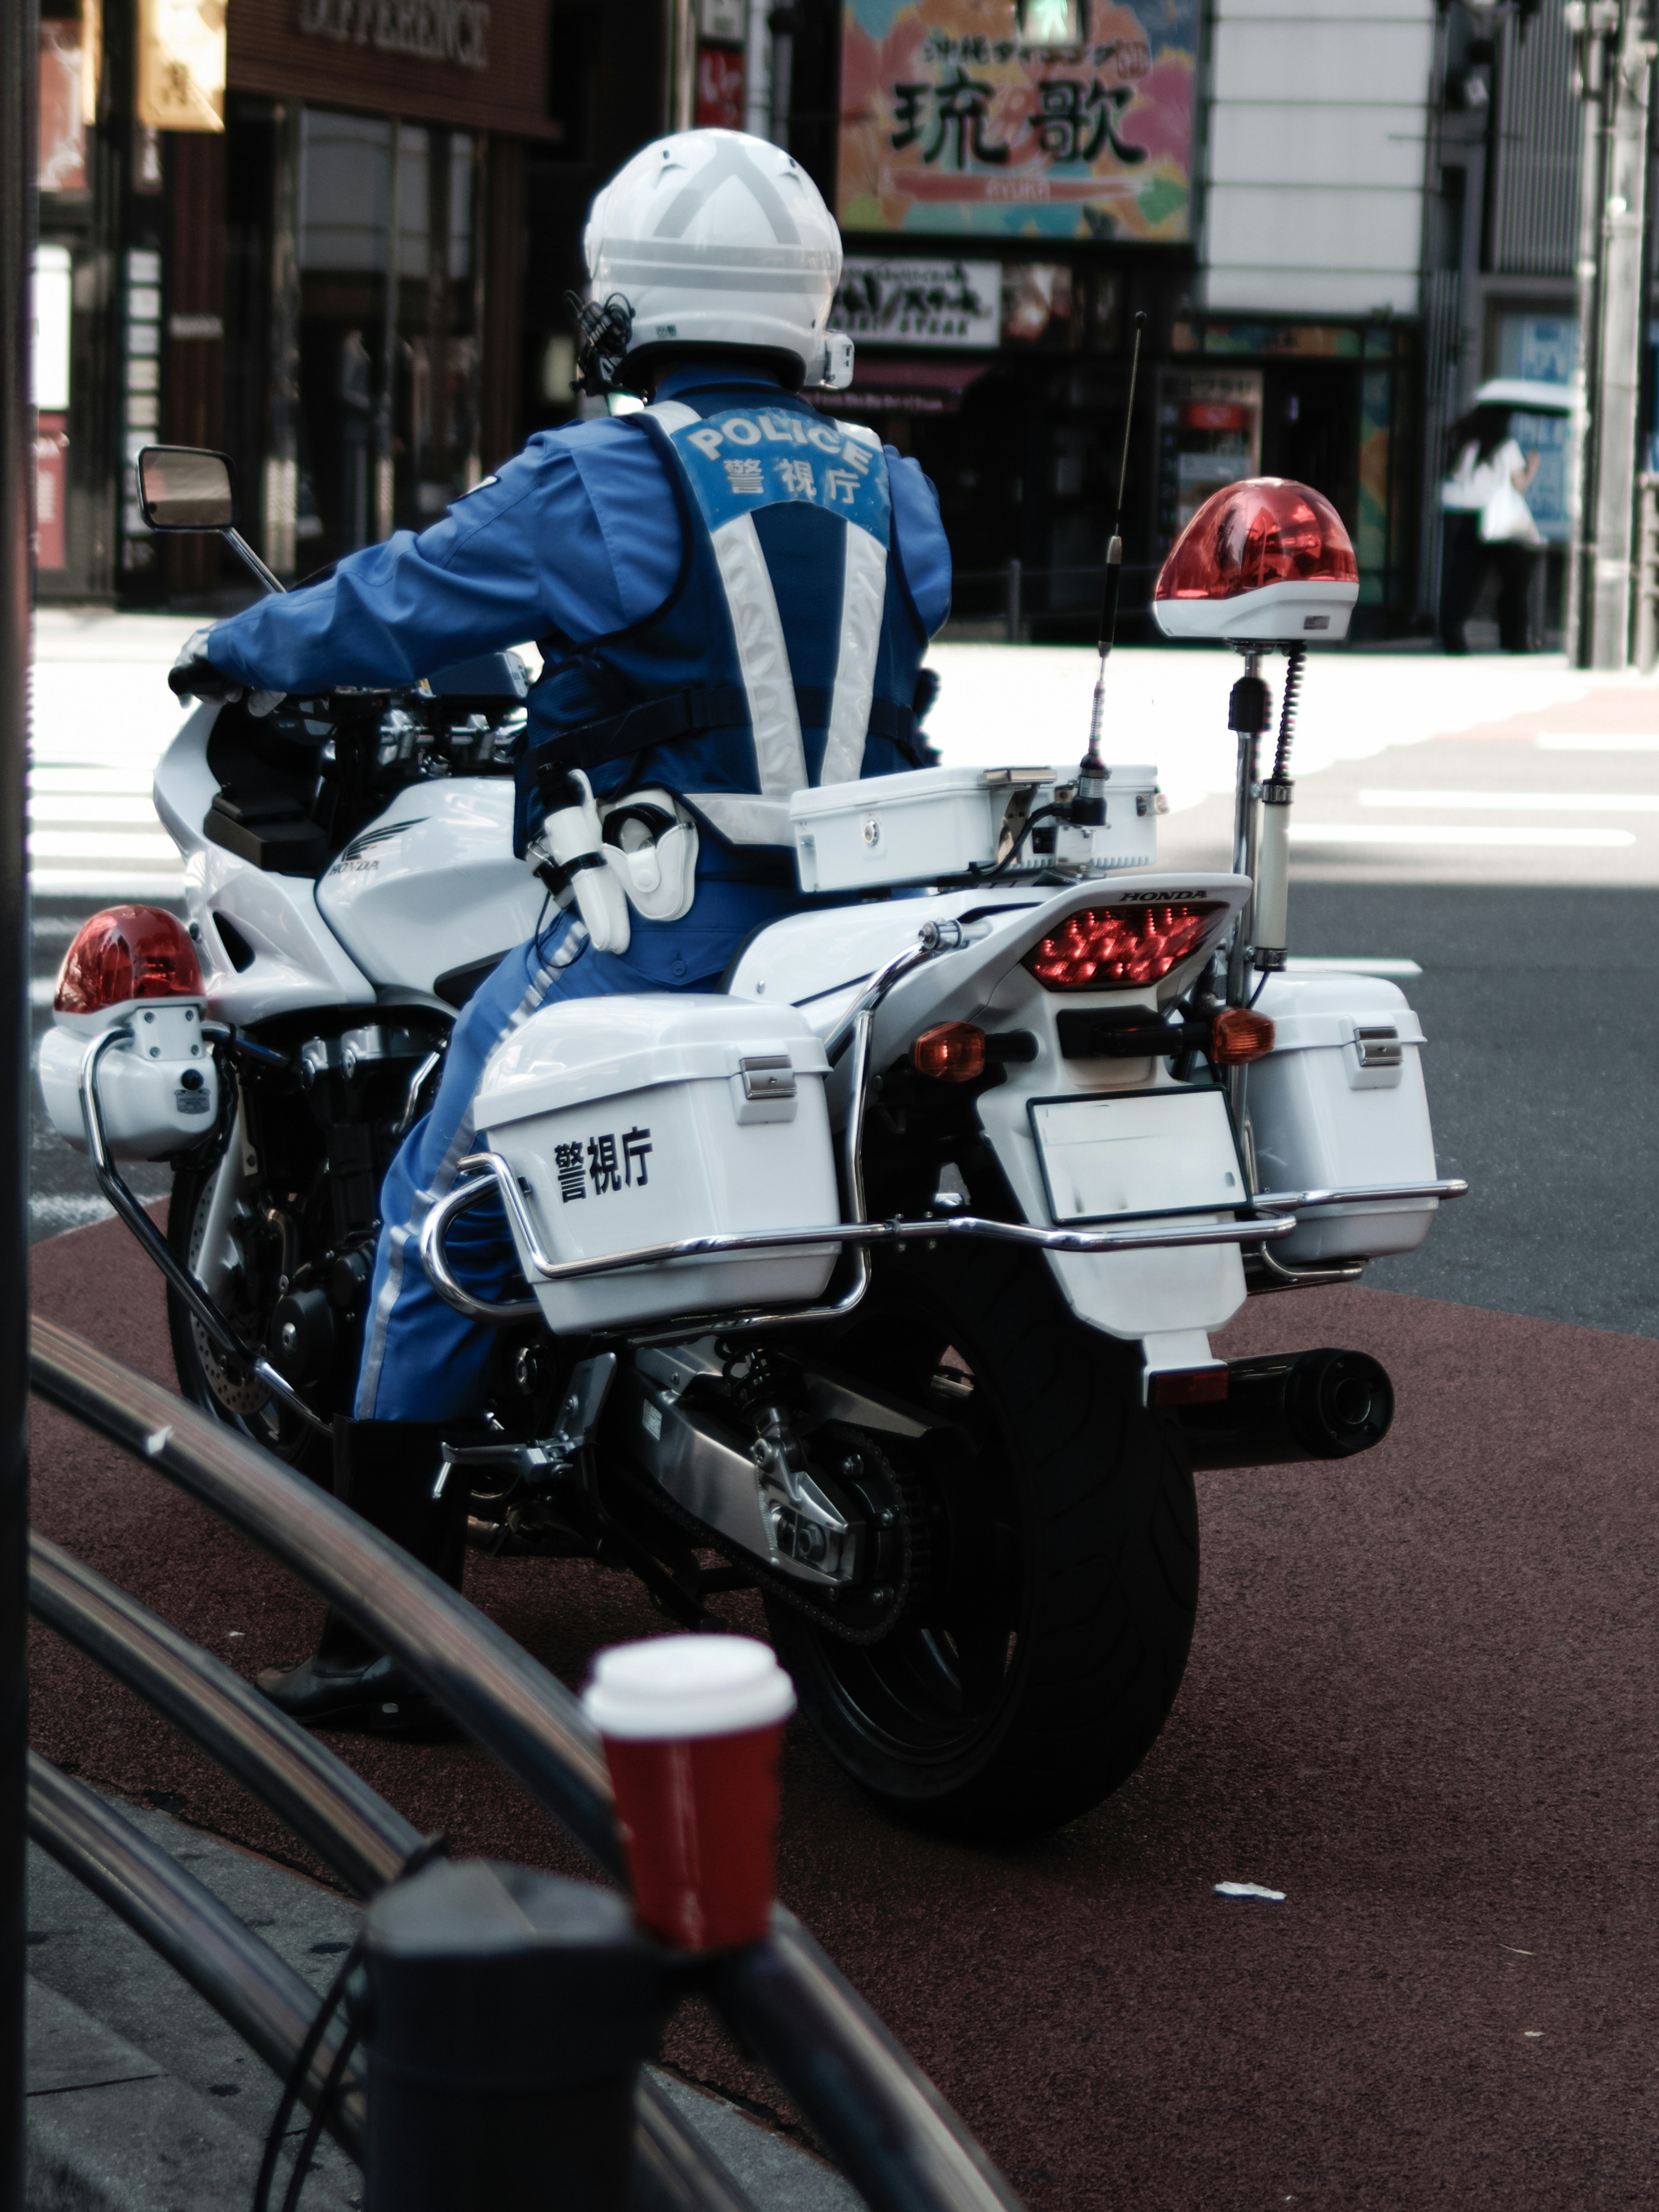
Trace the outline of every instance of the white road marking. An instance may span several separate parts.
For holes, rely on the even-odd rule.
[[[1574,732],[1538,732],[1535,741],[1540,750],[1570,752],[1620,752],[1639,753],[1659,752],[1659,735],[1632,732],[1597,733]]]
[[[111,902],[125,898],[178,900],[183,896],[184,876],[181,864],[167,870],[158,864],[144,870],[137,866],[107,866],[100,869],[48,868],[31,871],[30,889],[34,898],[61,897]]]
[[[177,848],[158,825],[155,835],[119,832],[42,830],[32,833],[27,842],[30,855],[51,859],[169,861],[182,867]]]
[[[1632,832],[1606,829],[1574,829],[1503,825],[1293,823],[1289,827],[1291,842],[1310,844],[1457,846],[1512,848],[1537,848],[1601,849],[1631,847],[1636,841]]]
[[[113,1210],[101,1197],[70,1194],[40,1194],[30,1197],[29,1210],[32,1222],[60,1232],[113,1216]]]
[[[1360,803],[1365,806],[1481,811],[1659,812],[1659,792],[1639,793],[1468,791],[1426,788],[1363,789],[1358,794]]]
[[[29,771],[29,787],[33,793],[120,794],[149,798],[153,787],[153,778],[148,774],[107,766],[34,766]]]
[[[1406,957],[1348,957],[1303,956],[1288,956],[1285,972],[1291,975],[1338,974],[1358,975],[1389,978],[1419,976],[1424,972],[1419,963]]]
[[[154,805],[148,798],[134,796],[36,793],[30,794],[29,812],[31,823],[134,824],[157,827],[157,817]]]

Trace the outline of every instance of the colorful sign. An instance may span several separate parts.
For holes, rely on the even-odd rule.
[[[695,124],[696,128],[718,127],[742,131],[745,119],[745,58],[741,51],[701,42],[697,47],[695,101]]]
[[[1181,242],[1189,235],[1199,3],[1195,0],[844,0],[838,214],[844,230]]]
[[[223,131],[226,75],[226,0],[138,0],[136,118],[142,125],[155,130],[216,133]]]
[[[848,257],[830,320],[830,328],[848,333],[860,342],[931,348],[994,348],[998,344],[1001,270],[996,261],[906,261]]]
[[[35,469],[35,565],[42,571],[62,571],[67,565],[65,518],[67,501],[67,456],[69,442],[64,415],[44,414],[38,416],[34,445]]]

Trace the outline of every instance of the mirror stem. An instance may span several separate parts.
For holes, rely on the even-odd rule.
[[[218,534],[232,548],[269,593],[283,594],[286,587],[235,527],[228,526],[221,529]]]

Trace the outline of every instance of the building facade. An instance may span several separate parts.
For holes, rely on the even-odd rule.
[[[226,448],[236,462],[244,526],[278,575],[295,578],[398,526],[429,520],[518,441],[526,164],[559,129],[550,108],[545,11],[538,0],[239,0],[228,16],[222,89],[206,126],[166,130],[142,122],[146,4],[106,12],[82,0],[82,11],[42,24],[41,248],[36,271],[41,598],[211,605],[246,586],[214,539],[151,538],[132,499],[131,457],[156,440]]]
[[[964,634],[1089,636],[1117,495],[1135,333],[1143,347],[1124,495],[1126,635],[1142,625],[1150,580],[1182,525],[1218,485],[1256,471],[1304,478],[1330,495],[1354,535],[1363,581],[1356,635],[1397,637],[1432,623],[1446,432],[1486,375],[1565,381],[1572,373],[1579,118],[1563,0],[243,0],[229,9],[218,112],[160,128],[144,23],[162,0],[49,0],[43,28],[38,475],[41,596],[211,606],[246,591],[211,541],[150,539],[130,497],[130,457],[154,437],[226,447],[236,459],[248,533],[284,578],[431,517],[535,429],[571,418],[582,223],[594,190],[632,150],[665,127],[737,123],[788,144],[839,216],[848,258],[836,319],[858,341],[855,384],[823,404],[871,423],[934,478],[957,560],[956,621]],[[1547,416],[1522,428],[1547,452],[1533,502],[1552,544],[1566,535],[1564,428]]]

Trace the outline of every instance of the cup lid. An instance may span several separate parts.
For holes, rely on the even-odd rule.
[[[613,1739],[666,1741],[733,1734],[778,1723],[795,1710],[794,1686],[769,1646],[753,1638],[720,1634],[668,1636],[611,1648],[598,1655],[582,1703],[588,1716],[602,1734]]]

